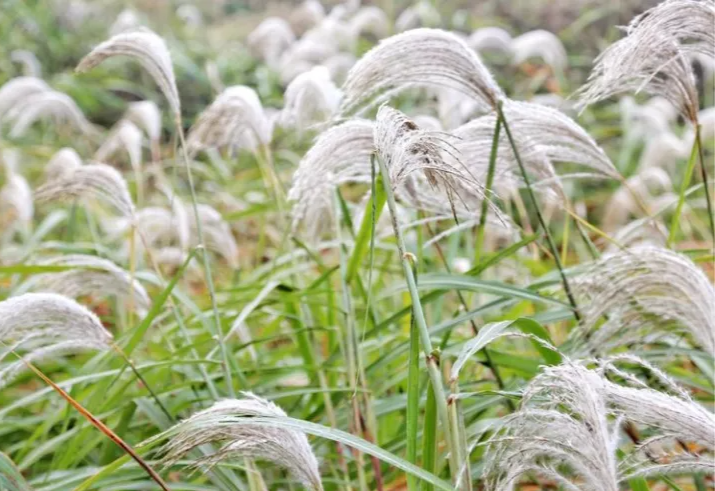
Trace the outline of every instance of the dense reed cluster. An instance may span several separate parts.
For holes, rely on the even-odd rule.
[[[229,2],[183,3],[172,12],[105,9],[90,1],[11,3],[16,23],[1,20],[0,94],[0,491],[81,491],[119,489],[250,491],[306,488],[314,491],[425,490],[705,491],[715,485],[715,220],[711,197],[715,128],[715,0],[631,1],[620,9],[636,16],[618,31],[621,12],[583,3],[581,17],[566,30],[533,24],[490,2],[467,7],[457,2],[301,2],[282,13],[232,9]],[[573,4],[547,2],[556,15],[572,15]],[[57,42],[40,50],[35,39],[52,34]]]

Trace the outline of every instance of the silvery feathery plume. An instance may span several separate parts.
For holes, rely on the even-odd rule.
[[[389,22],[387,16],[383,10],[376,6],[366,6],[359,9],[349,21],[349,26],[355,38],[365,34],[369,34],[373,36],[377,39],[381,39],[387,35],[389,28]]]
[[[6,114],[4,119],[12,125],[10,136],[14,138],[23,136],[26,132],[36,121],[46,118],[51,118],[56,126],[66,123],[70,123],[76,129],[86,134],[93,134],[95,130],[72,98],[63,93],[52,90],[47,90],[34,93],[24,98],[13,106]]]
[[[396,31],[401,32],[422,27],[436,27],[442,24],[441,14],[431,1],[425,0],[419,0],[418,2],[410,6],[401,12],[395,23],[395,27]]]
[[[132,9],[128,8],[121,11],[117,16],[114,22],[110,27],[108,35],[113,36],[130,30],[134,30],[142,26],[142,22],[137,12]]]
[[[67,169],[55,179],[45,183],[36,190],[35,197],[38,203],[52,202],[56,201],[65,202],[81,198],[92,198],[106,203],[114,208],[122,215],[126,217],[133,217],[134,211],[134,206],[125,180],[117,170],[105,164],[95,163],[78,167],[71,169]]]
[[[663,223],[655,218],[645,217],[640,219],[634,220],[617,230],[611,237],[615,243],[611,243],[606,247],[605,252],[610,253],[615,253],[623,247],[632,247],[650,245],[650,246],[665,247],[668,234],[667,229]]]
[[[325,10],[322,4],[317,0],[304,0],[300,5],[293,9],[289,16],[289,21],[294,31],[297,35],[301,35],[316,25],[318,25],[325,17]]]
[[[5,184],[0,190],[0,223],[7,227],[10,223],[16,223],[24,231],[28,231],[31,226],[34,214],[34,206],[33,202],[32,191],[26,179],[14,169],[14,164],[8,164],[7,149],[3,153],[5,172]]]
[[[627,179],[624,185],[619,188],[611,197],[606,206],[602,220],[602,230],[609,232],[614,232],[626,223],[631,214],[637,213],[641,210],[633,194],[637,194],[646,205],[652,201],[655,195],[672,190],[673,186],[669,175],[662,169],[655,167],[643,169],[637,174]]]
[[[479,116],[483,112],[479,103],[470,97],[461,92],[452,89],[442,88],[431,90],[437,99],[437,107],[438,117],[445,129],[450,130],[454,129]]]
[[[327,17],[317,25],[302,35],[301,41],[311,41],[318,44],[332,43],[336,50],[340,50],[353,51],[355,47],[356,37],[355,33],[351,30],[349,25],[341,20],[329,17]]]
[[[375,149],[389,171],[393,188],[397,188],[410,174],[421,170],[433,188],[440,186],[449,193],[468,189],[482,197],[480,186],[462,162],[459,152],[449,140],[450,135],[422,130],[402,113],[384,104],[378,112],[373,132]]]
[[[42,92],[48,92],[52,90],[43,80],[35,77],[24,76],[11,79],[0,87],[0,121],[4,120],[7,114],[15,105],[19,104],[32,95]]]
[[[65,147],[56,152],[50,159],[45,167],[44,174],[45,181],[48,182],[53,180],[59,177],[66,172],[72,172],[77,168],[82,166],[83,162],[81,158],[73,148]]]
[[[34,363],[55,356],[89,350],[108,350],[112,343],[112,336],[102,325],[96,315],[74,301],[61,295],[50,293],[27,293],[0,302],[0,341],[16,350],[20,348],[27,352],[23,357],[26,361]],[[6,366],[0,370],[0,386],[4,386],[11,382],[25,367],[24,361],[17,361]]]
[[[189,4],[185,4],[180,6],[176,10],[176,15],[187,27],[194,28],[201,27],[204,23],[203,16],[199,8],[194,5]]]
[[[201,113],[190,130],[187,141],[188,148],[192,152],[207,148],[228,146],[253,150],[259,145],[264,145],[270,142],[273,128],[271,122],[268,118],[255,91],[251,88],[246,86],[233,86],[226,89],[216,98],[212,104]]]
[[[84,72],[93,68],[112,56],[124,56],[136,59],[155,81],[165,96],[175,117],[180,117],[180,101],[169,51],[163,39],[149,29],[143,28],[134,31],[117,34],[96,47],[82,59],[75,71]]]
[[[200,220],[206,248],[218,254],[227,261],[230,267],[234,268],[238,268],[238,247],[228,224],[217,210],[206,204],[197,203],[198,219]],[[196,225],[197,220],[194,215],[194,211],[191,207],[188,211],[190,217],[189,224],[191,228],[191,235],[194,241],[194,245],[198,245],[198,241]]]
[[[320,230],[330,225],[330,220],[325,217],[332,217],[335,188],[345,183],[367,183],[371,181],[370,155],[373,151],[373,123],[367,120],[353,119],[332,127],[321,133],[301,161],[293,179],[293,184],[288,194],[288,200],[295,202],[292,213],[293,227],[297,228],[302,221],[309,230],[311,238],[318,236]]]
[[[150,306],[151,301],[144,287],[126,271],[109,260],[90,255],[70,254],[41,260],[38,264],[54,266],[65,266],[73,269],[63,271],[39,274],[32,277],[20,287],[20,291],[30,291],[56,293],[67,297],[76,299],[83,296],[112,296],[127,302],[131,297],[139,312],[146,312]]]
[[[249,35],[247,39],[247,44],[253,53],[262,60],[270,67],[277,67],[281,56],[295,41],[295,35],[292,30],[289,23],[283,19],[278,17],[268,17],[261,22]]]
[[[637,104],[634,98],[630,95],[626,95],[619,100],[619,106],[622,119],[622,128],[627,138],[631,140],[635,141],[668,133],[670,133],[670,126],[676,119],[678,115],[678,111],[671,102],[664,98],[657,96],[651,98],[643,104]]]
[[[683,255],[659,247],[641,246],[604,256],[573,281],[574,293],[590,300],[583,303],[583,322],[579,329],[573,332],[571,338],[578,343],[585,343],[588,350],[599,350],[599,346],[612,347],[633,341],[633,333],[652,332],[659,326],[666,327],[671,323],[690,333],[694,342],[708,353],[715,354],[715,290],[704,272]],[[600,317],[609,314],[609,320],[603,328],[595,328]]]
[[[535,30],[523,34],[515,38],[511,42],[511,50],[514,64],[519,64],[525,62],[528,58],[538,57],[542,59],[546,64],[556,71],[561,71],[566,67],[568,62],[566,50],[558,37],[549,31],[543,30]]]
[[[579,90],[582,107],[623,92],[643,90],[666,98],[676,106],[684,117],[692,122],[698,122],[698,96],[693,72],[687,53],[700,52],[710,57],[714,57],[715,34],[711,26],[715,23],[715,4],[708,0],[667,0],[634,18],[625,30],[627,36],[608,47],[596,60],[596,65],[586,85]]]
[[[122,119],[115,126],[94,155],[94,159],[100,161],[106,161],[118,152],[123,150],[127,153],[132,168],[136,172],[141,171],[142,161],[142,147],[143,135],[140,129],[132,122],[128,120]]]
[[[471,48],[480,53],[487,52],[493,52],[501,54],[511,54],[512,35],[503,29],[498,27],[486,27],[475,30],[469,37],[467,43]]]
[[[599,379],[596,374],[587,370],[572,369],[568,370],[557,367],[547,367],[544,372],[533,379],[524,393],[520,410],[504,418],[497,433],[489,440],[485,466],[488,488],[494,491],[512,491],[521,476],[527,473],[535,474],[570,491],[619,491],[619,481],[616,455],[619,421],[609,423],[606,397],[594,387],[594,379]]]
[[[21,64],[23,68],[23,75],[26,76],[40,78],[42,74],[42,68],[40,63],[36,56],[33,52],[26,50],[13,50],[10,55],[10,57],[13,62]]]
[[[324,40],[304,39],[300,39],[293,44],[282,56],[280,60],[279,67],[281,81],[285,86],[292,81],[296,76],[309,70],[314,66],[325,63],[327,60],[339,54],[336,43],[328,42]]]
[[[691,151],[695,136],[692,131],[687,131],[681,136],[677,136],[669,130],[658,135],[652,136],[647,140],[639,161],[639,169],[657,168],[673,170],[678,162],[687,158]]]
[[[151,252],[172,245],[177,245],[181,250],[186,251],[189,245],[191,231],[188,222],[188,216],[182,203],[178,199],[174,202],[173,211],[166,208],[155,206],[141,208],[137,210],[132,221],[132,217],[123,217],[103,222],[110,237],[115,238],[122,236],[131,230],[132,223],[134,223],[136,236],[134,240],[136,249],[141,254],[147,247]]]
[[[415,87],[450,88],[463,93],[478,102],[484,113],[496,107],[497,101],[503,97],[503,93],[476,53],[457,36],[444,30],[422,28],[409,31],[385,39],[363,56],[350,71],[343,88],[345,94],[341,109],[342,114],[365,110],[408,88]]]
[[[158,147],[161,136],[162,124],[160,111],[155,102],[146,100],[130,103],[124,115],[124,119],[130,121],[142,129],[146,134],[152,145],[152,148]]]
[[[620,179],[620,175],[604,151],[586,131],[573,120],[559,110],[539,104],[509,100],[504,105],[503,110],[513,133],[527,135],[529,139],[538,143],[552,162],[569,162],[583,166],[601,176]],[[490,118],[495,119],[491,114]]]
[[[300,130],[306,130],[313,124],[328,120],[338,108],[342,95],[341,91],[337,88],[331,79],[328,69],[322,66],[316,66],[310,70],[297,76],[288,86],[284,94],[284,106],[281,116],[281,120],[285,126],[294,126]]]
[[[209,443],[220,442],[224,445],[216,452],[197,461],[195,465],[205,465],[210,467],[224,460],[243,457],[268,460],[288,470],[295,479],[314,491],[322,491],[322,486],[318,463],[305,434],[297,430],[278,427],[270,424],[270,418],[283,418],[287,416],[283,410],[274,404],[251,393],[243,392],[243,399],[230,399],[217,402],[211,407],[195,414],[174,427],[176,434],[165,447],[164,463],[168,465],[176,463],[183,455],[200,446]],[[252,418],[261,418],[269,421],[252,422]]]

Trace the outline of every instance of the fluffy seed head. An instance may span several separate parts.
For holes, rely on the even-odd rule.
[[[138,126],[144,131],[151,142],[155,144],[160,140],[162,127],[160,110],[156,104],[152,101],[139,101],[130,103],[124,115],[124,119],[130,121]]]
[[[472,33],[468,39],[467,44],[473,49],[478,52],[495,52],[505,54],[510,54],[511,50],[512,36],[505,30],[498,27],[486,27],[478,29]]]
[[[387,16],[381,8],[372,5],[360,8],[356,14],[350,19],[349,26],[355,37],[365,34],[370,34],[379,40],[387,35],[389,28],[389,24]]]
[[[171,465],[188,452],[204,444],[221,442],[223,446],[216,452],[197,461],[195,465],[205,465],[210,467],[226,459],[245,457],[267,460],[287,469],[295,479],[314,491],[322,491],[322,486],[318,464],[305,434],[299,431],[272,426],[265,422],[251,423],[251,418],[279,418],[286,417],[286,413],[276,405],[251,393],[243,392],[243,399],[230,399],[217,402],[211,407],[197,413],[175,426],[176,434],[164,448],[166,455],[163,462],[167,465]]]
[[[217,210],[207,204],[197,204],[198,215],[198,219],[201,223],[203,236],[206,248],[215,252],[228,262],[230,268],[238,268],[238,248],[232,232],[228,224]],[[194,245],[198,245],[198,232],[196,226],[197,219],[195,217],[193,208],[189,207],[187,210],[189,217],[188,222],[191,230],[191,234]]]
[[[305,130],[312,124],[322,122],[330,118],[338,108],[342,94],[332,81],[328,68],[321,66],[316,66],[310,70],[297,76],[287,87],[284,96],[284,106],[281,117],[284,125],[296,127],[301,130]]]
[[[13,125],[9,135],[14,138],[23,136],[26,132],[36,121],[46,118],[51,118],[55,125],[69,123],[78,130],[86,134],[92,134],[95,130],[71,97],[63,93],[51,90],[46,90],[31,94],[14,105],[7,113],[4,119]]]
[[[585,343],[586,350],[602,352],[627,343],[648,341],[643,335],[673,323],[689,332],[694,342],[710,353],[715,353],[715,290],[704,272],[683,255],[661,248],[649,246],[639,246],[632,249],[604,256],[572,283],[576,294],[590,300],[582,305],[583,325],[571,335],[577,343]],[[603,314],[609,314],[608,322],[596,330],[596,323]]]
[[[543,30],[535,30],[523,34],[515,38],[511,42],[511,49],[513,56],[513,62],[518,65],[530,58],[537,57],[541,58],[545,63],[557,71],[561,71],[566,67],[568,62],[566,50],[558,37],[549,31]]]
[[[30,229],[34,214],[34,206],[33,202],[32,191],[26,179],[21,175],[13,170],[10,166],[6,165],[5,185],[0,190],[0,224],[7,226],[11,223],[17,223],[21,229],[26,231]]]
[[[230,146],[247,148],[254,151],[258,144],[265,144],[271,141],[273,125],[266,115],[257,94],[252,88],[245,86],[233,86],[224,90],[209,107],[200,114],[188,135],[187,146],[193,152],[206,148]]]
[[[76,69],[79,73],[90,70],[112,56],[124,56],[136,59],[152,77],[160,88],[167,100],[175,117],[180,117],[180,99],[176,85],[172,62],[168,49],[163,39],[149,29],[143,28],[134,31],[117,34],[96,47],[86,56],[80,62]]]
[[[24,76],[35,77],[40,78],[42,75],[42,68],[40,63],[36,56],[33,52],[26,50],[13,50],[10,55],[10,57],[13,62],[21,64],[23,68],[23,72]]]
[[[51,181],[60,176],[66,172],[71,172],[75,169],[83,165],[82,159],[73,148],[65,147],[56,152],[48,162],[44,170],[45,181]]]
[[[9,80],[0,89],[0,121],[4,120],[8,112],[17,104],[21,103],[31,95],[52,90],[44,81],[39,78],[28,76],[14,78]]]
[[[247,39],[247,44],[254,54],[265,62],[269,67],[276,67],[281,56],[295,41],[295,35],[292,30],[289,23],[283,19],[278,17],[269,17],[262,21],[249,35]]]
[[[341,113],[346,114],[367,109],[408,88],[415,87],[446,87],[462,92],[478,103],[484,112],[494,108],[498,100],[503,97],[503,93],[477,55],[456,35],[442,30],[421,28],[408,31],[385,39],[362,57],[350,71],[343,87],[345,98],[341,107]]]
[[[27,281],[22,289],[60,294],[70,298],[78,298],[84,296],[114,296],[127,302],[133,296],[135,307],[141,312],[147,311],[150,306],[151,302],[147,293],[143,286],[127,272],[109,260],[90,255],[72,254],[41,260],[42,265],[65,266],[75,268],[65,271],[39,274],[32,277]]]
[[[112,335],[102,325],[96,315],[74,301],[61,295],[50,293],[26,293],[0,302],[0,341],[17,349],[22,349],[27,352],[23,357],[28,362],[38,362],[50,357],[87,350],[107,350],[112,344]],[[0,372],[0,387],[7,385],[26,368],[22,360],[4,366]]]
[[[55,179],[44,184],[35,191],[35,199],[40,203],[57,201],[65,202],[80,198],[91,198],[105,202],[114,208],[122,215],[129,218],[134,215],[134,206],[125,180],[117,170],[105,164],[97,163],[78,167],[71,169],[67,169]]]
[[[142,147],[143,135],[140,129],[132,122],[128,120],[122,119],[115,126],[95,154],[94,159],[100,161],[105,161],[123,149],[128,155],[131,166],[135,171],[141,169],[142,159]]]

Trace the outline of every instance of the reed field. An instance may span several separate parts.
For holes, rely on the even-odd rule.
[[[0,0],[0,491],[538,491],[703,491],[715,489],[715,208],[715,0],[349,0],[339,1]]]

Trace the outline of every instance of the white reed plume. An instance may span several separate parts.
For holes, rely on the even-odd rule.
[[[695,136],[692,131],[687,131],[680,137],[676,135],[668,130],[660,134],[652,136],[647,140],[639,161],[639,169],[658,168],[673,171],[680,161],[687,159],[691,151]]]
[[[324,60],[321,64],[329,70],[332,79],[337,83],[343,84],[346,79],[350,69],[353,67],[357,60],[353,54],[340,52],[333,55]]]
[[[106,226],[107,231],[112,238],[120,237],[130,231],[132,223],[134,223],[136,236],[134,239],[137,252],[141,253],[147,248],[152,252],[170,246],[174,246],[185,252],[189,246],[191,230],[188,221],[188,215],[183,203],[174,197],[173,211],[163,207],[153,206],[141,208],[136,211],[133,222],[131,218],[124,217],[113,220],[103,222]]]
[[[395,22],[395,31],[401,32],[422,27],[436,27],[442,24],[441,14],[434,4],[428,0],[419,0],[419,1],[403,10]]]
[[[503,110],[513,133],[526,135],[541,146],[550,160],[554,162],[574,163],[585,167],[601,176],[620,180],[620,174],[603,150],[587,132],[577,123],[559,110],[539,104],[509,100],[504,105]]]
[[[345,183],[370,183],[371,177],[370,156],[373,151],[373,123],[367,120],[353,119],[332,127],[320,134],[311,148],[302,159],[293,179],[293,184],[288,194],[288,199],[295,202],[292,213],[293,227],[297,228],[300,223],[305,223],[310,232],[309,237],[318,237],[320,230],[330,226],[333,209],[335,188]]]
[[[142,66],[153,78],[167,99],[175,118],[180,118],[181,111],[179,94],[176,85],[172,63],[169,51],[163,39],[152,31],[144,28],[135,31],[119,33],[96,47],[82,59],[75,71],[84,72],[93,68],[109,58],[116,56],[124,56],[132,58],[139,62]]]
[[[249,35],[247,39],[247,44],[253,53],[262,60],[270,67],[277,67],[281,56],[295,41],[295,35],[292,30],[289,23],[283,19],[278,17],[268,17],[261,22]]]
[[[42,68],[40,63],[36,56],[33,52],[26,50],[13,50],[10,55],[10,57],[13,62],[21,64],[23,68],[23,75],[26,76],[40,78],[42,75]]]
[[[711,354],[715,353],[715,290],[704,272],[683,255],[659,247],[642,246],[604,256],[596,262],[580,277],[573,281],[574,293],[590,300],[582,304],[583,323],[581,327],[572,333],[572,338],[578,343],[585,343],[590,351],[616,346],[633,341],[633,336],[628,332],[638,333],[637,329],[644,329],[648,332],[674,324],[690,333],[694,342]],[[595,329],[600,316],[609,314],[609,320],[603,328]]]
[[[26,179],[13,168],[13,164],[8,164],[6,155],[8,151],[7,150],[2,153],[5,160],[5,184],[0,190],[0,224],[6,227],[14,223],[20,227],[20,230],[29,231],[32,224],[34,213],[34,207],[32,191]]]
[[[124,115],[124,119],[128,120],[132,122],[143,130],[150,141],[153,148],[158,148],[162,129],[161,113],[155,102],[146,100],[130,103]]]
[[[350,20],[349,25],[354,36],[358,37],[365,34],[369,34],[373,36],[377,39],[381,39],[387,35],[389,30],[389,22],[387,16],[383,10],[376,6],[373,5],[360,8]]]
[[[203,16],[200,9],[195,5],[189,4],[185,4],[180,6],[176,10],[176,14],[179,19],[188,27],[192,28],[196,28],[201,27],[204,23]]]
[[[102,325],[96,315],[74,301],[61,295],[50,293],[27,293],[0,302],[0,341],[16,350],[20,348],[27,352],[23,357],[25,361],[34,363],[56,356],[88,350],[108,350],[112,343],[112,336]],[[6,366],[0,370],[0,386],[4,386],[11,382],[25,367],[24,361],[17,361]]]
[[[136,172],[140,171],[142,166],[142,149],[143,135],[140,129],[132,122],[123,118],[115,126],[94,155],[94,159],[98,161],[106,161],[117,153],[123,150],[127,153],[131,167]]]
[[[175,435],[165,447],[165,464],[170,465],[175,463],[188,452],[202,445],[210,443],[223,443],[222,447],[214,453],[198,460],[196,464],[210,467],[222,461],[233,458],[245,457],[267,460],[288,470],[293,477],[309,488],[315,491],[322,491],[322,484],[317,460],[304,433],[297,430],[277,427],[271,424],[270,419],[287,417],[286,413],[276,405],[249,392],[243,392],[243,399],[230,399],[217,402],[211,407],[197,413],[175,426]],[[261,422],[251,422],[256,418],[262,418]]]
[[[5,120],[13,125],[9,135],[14,138],[23,136],[32,125],[39,120],[51,117],[56,127],[68,123],[85,134],[93,134],[95,130],[72,98],[63,93],[51,90],[45,90],[28,95],[15,105],[6,113]]]
[[[671,102],[664,98],[657,96],[651,98],[643,104],[637,104],[632,96],[626,95],[619,100],[619,105],[622,118],[622,127],[627,137],[632,140],[648,139],[648,138],[670,133],[670,124],[674,122],[678,115],[678,110]]]
[[[146,312],[151,305],[151,301],[144,287],[132,275],[109,260],[90,255],[70,254],[43,259],[38,263],[44,265],[67,267],[72,269],[65,271],[46,273],[33,276],[20,287],[20,291],[29,291],[55,293],[74,299],[85,296],[110,296],[118,298],[129,305],[133,305],[141,313]]]
[[[414,87],[449,88],[459,91],[473,99],[485,113],[496,107],[497,101],[503,97],[503,93],[476,53],[472,50],[456,35],[442,30],[421,28],[409,31],[385,39],[363,56],[350,71],[343,87],[345,94],[340,113],[346,114],[367,109],[408,88]]]
[[[73,148],[65,147],[56,152],[50,159],[45,167],[44,174],[45,181],[51,181],[59,177],[66,172],[71,172],[83,165],[83,161],[79,155]]]
[[[286,85],[299,75],[309,70],[316,65],[323,64],[329,59],[340,54],[335,43],[329,43],[307,39],[300,39],[293,44],[281,57],[278,68],[282,84]]]
[[[271,141],[273,128],[272,122],[268,118],[255,91],[247,86],[233,86],[226,89],[216,98],[212,104],[201,113],[190,130],[187,140],[187,147],[192,153],[205,148],[221,147],[244,148],[254,151],[258,145],[265,145]]]
[[[673,103],[685,118],[697,123],[699,105],[695,79],[687,53],[702,52],[712,57],[715,38],[712,27],[715,22],[715,5],[710,1],[688,0],[667,0],[634,18],[626,29],[626,37],[613,44],[597,58],[595,67],[587,84],[579,90],[582,107],[622,92],[643,90],[664,97]]]
[[[122,215],[129,218],[134,215],[134,206],[125,180],[117,170],[105,164],[95,163],[66,170],[55,179],[45,183],[36,190],[35,197],[38,203],[42,203],[58,201],[63,202],[71,201],[80,198],[92,198],[106,203],[114,208]]]
[[[656,167],[645,169],[627,179],[625,183],[612,195],[606,206],[602,220],[602,229],[607,232],[614,232],[627,222],[630,215],[638,213],[641,209],[633,194],[637,194],[645,204],[651,203],[655,195],[670,191],[673,187],[669,176],[664,170]]]
[[[24,76],[11,79],[0,87],[0,121],[4,120],[7,114],[14,106],[23,102],[29,97],[40,92],[48,92],[52,90],[43,80],[35,77]]]
[[[281,120],[285,126],[294,126],[300,130],[306,130],[313,124],[323,122],[331,118],[339,106],[342,95],[341,91],[334,85],[327,67],[317,66],[307,72],[300,74],[288,85],[284,94],[284,106],[281,116]]]
[[[558,37],[554,34],[545,30],[540,29],[525,33],[515,38],[511,42],[511,50],[513,58],[513,63],[520,64],[531,58],[539,57],[556,72],[562,71],[567,67],[568,61],[566,50]]]
[[[616,454],[619,421],[612,423],[608,420],[607,402],[604,394],[596,390],[599,375],[571,364],[555,367],[546,367],[544,372],[533,379],[525,391],[519,411],[503,419],[498,432],[491,438],[486,456],[485,470],[489,490],[498,491],[510,491],[515,488],[518,479],[526,473],[532,473],[571,491],[619,491],[619,482]]]
[[[389,170],[392,187],[397,188],[411,173],[422,170],[430,185],[436,187],[441,186],[449,193],[468,189],[483,198],[481,187],[462,162],[460,153],[451,142],[447,134],[426,131],[422,130],[402,113],[384,104],[379,110],[373,132],[376,152]]]
[[[502,54],[511,54],[512,35],[503,29],[498,27],[485,27],[476,30],[469,36],[467,43],[471,48],[480,53],[485,52],[494,52]]]
[[[293,9],[289,16],[289,21],[294,31],[297,35],[301,35],[313,27],[319,24],[325,17],[325,10],[322,4],[317,0],[304,0],[300,5]]]
[[[224,259],[230,267],[234,269],[238,267],[238,247],[229,225],[217,210],[206,204],[197,203],[198,217],[200,221],[206,248],[216,253]],[[197,219],[195,217],[193,208],[188,209],[189,219],[188,221],[191,229],[191,234],[194,245],[198,245]]]
[[[312,42],[325,45],[332,42],[332,48],[338,51],[343,50],[350,52],[354,51],[356,40],[356,36],[348,24],[341,20],[328,17],[312,28],[303,35],[301,39],[302,42]]]

